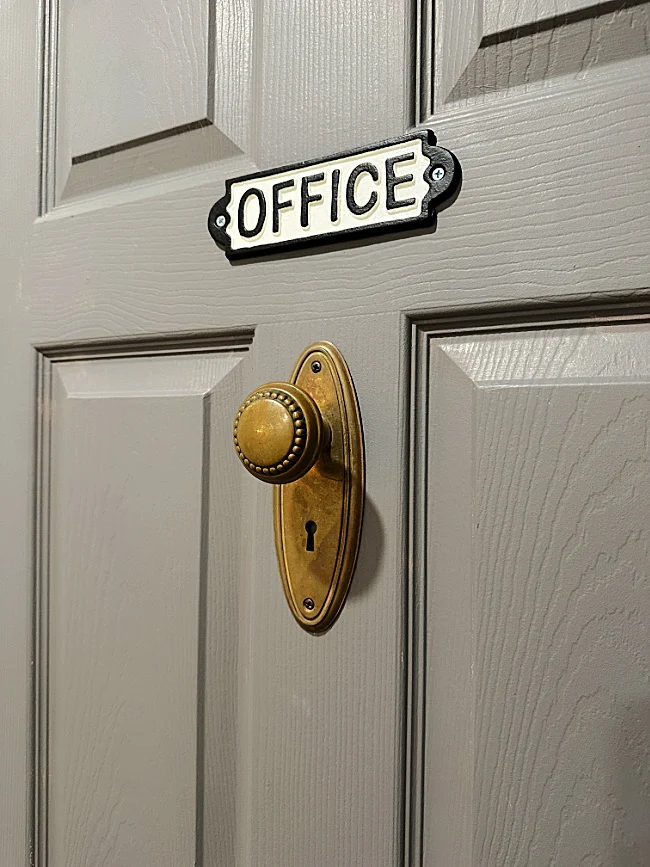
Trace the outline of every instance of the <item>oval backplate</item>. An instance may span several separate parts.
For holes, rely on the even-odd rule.
[[[346,598],[357,560],[361,531],[365,488],[363,434],[356,395],[348,367],[338,350],[327,341],[309,345],[297,361],[290,380],[309,394],[319,407],[325,427],[325,442],[318,460],[306,475],[294,482],[277,486],[274,491],[274,516],[276,549],[286,598],[294,617],[305,630],[315,633],[323,632],[331,626],[340,613]]]

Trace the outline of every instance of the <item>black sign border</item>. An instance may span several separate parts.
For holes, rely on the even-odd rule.
[[[424,227],[434,225],[438,208],[455,195],[460,186],[462,174],[460,164],[452,152],[437,146],[436,136],[431,129],[413,131],[409,134],[327,156],[295,163],[226,180],[226,194],[213,205],[208,215],[208,229],[214,241],[225,253],[229,260],[259,257],[275,252],[279,253],[295,249],[336,243],[350,239],[386,234],[409,228],[414,224]],[[230,219],[226,210],[231,198],[231,189],[233,184],[269,177],[352,156],[364,154],[382,148],[412,141],[417,138],[421,139],[423,154],[429,158],[429,165],[422,175],[430,187],[423,199],[420,214],[411,217],[373,225],[354,227],[317,235],[265,244],[239,250],[232,249],[230,237],[226,231]],[[432,170],[437,167],[443,167],[446,173],[438,182],[432,178]],[[226,222],[220,228],[216,223],[218,217],[224,217]]]

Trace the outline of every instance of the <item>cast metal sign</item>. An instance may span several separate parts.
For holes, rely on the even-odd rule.
[[[369,148],[350,151],[321,160],[309,161],[264,172],[260,172],[226,181],[226,195],[215,203],[209,214],[208,227],[213,238],[230,259],[279,252],[293,246],[343,240],[365,234],[397,230],[411,226],[431,224],[435,220],[436,208],[456,191],[460,178],[460,167],[452,153],[436,146],[435,135],[426,129],[398,139],[380,143]]]

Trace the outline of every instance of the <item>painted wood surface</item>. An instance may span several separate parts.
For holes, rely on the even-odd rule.
[[[227,134],[243,139],[243,117],[238,125],[223,110],[223,88],[230,87],[229,104],[248,110],[249,86],[245,62],[250,43],[241,34],[236,46],[223,26],[223,14],[246,25],[245,3],[235,9],[218,4],[219,14],[204,0],[181,0],[177,3],[112,4],[108,9],[96,3],[81,3],[74,0],[59,4],[51,0],[45,4],[47,34],[45,61],[50,86],[46,103],[44,160],[49,163],[51,176],[46,193],[48,204],[146,178],[227,158],[240,150]],[[235,57],[241,70],[238,80],[233,80],[231,65]],[[219,87],[215,85],[217,50],[219,54]],[[214,103],[219,96],[221,104],[217,119]],[[227,132],[215,125],[215,119],[226,124]]]
[[[509,98],[515,90],[520,94],[533,94],[556,87],[559,79],[587,82],[592,75],[608,71],[608,65],[647,56],[649,50],[650,6],[646,3],[619,4],[613,9],[608,3],[596,8],[591,14],[561,17],[538,27],[520,28],[485,39],[449,95],[449,102],[457,109]]]
[[[77,360],[54,364],[49,445],[49,567],[43,576],[49,603],[41,615],[47,622],[47,729],[50,761],[41,771],[48,784],[46,799],[49,865],[75,867],[90,863],[155,865],[198,862],[206,845],[214,863],[232,863],[234,855],[235,763],[238,537],[230,528],[240,507],[234,463],[223,455],[222,440],[229,435],[232,412],[241,388],[237,354],[218,353],[207,355]]]
[[[429,423],[428,610],[425,818],[425,864],[474,865],[646,865],[650,854],[646,817],[649,813],[650,619],[648,559],[650,500],[650,332],[644,327],[591,328],[431,340]]]
[[[619,292],[630,295],[648,285],[650,262],[647,213],[650,206],[647,100],[647,61],[645,57],[597,70],[586,82],[557,80],[557,88],[491,102],[444,115],[433,125],[440,142],[457,154],[463,168],[463,187],[455,204],[440,215],[436,233],[319,252],[314,255],[230,267],[215,249],[204,224],[210,207],[224,189],[216,171],[200,182],[177,179],[164,192],[139,188],[59,209],[37,224],[22,293],[30,305],[34,336],[38,342],[117,335],[239,326],[259,321],[303,320],[335,310],[347,316],[374,304],[375,309],[417,311],[551,299],[559,300]],[[363,273],[366,288],[360,293],[357,273]],[[606,175],[602,174],[604,153],[608,155]],[[250,290],[263,284],[264,293]]]
[[[58,3],[44,4],[44,35],[35,4],[9,4],[3,13],[0,101],[9,135],[0,138],[2,207],[0,379],[3,387],[0,647],[5,664],[0,671],[0,864],[45,864],[45,843],[32,828],[31,719],[32,485],[46,507],[32,435],[35,407],[35,345],[57,366],[65,344],[81,366],[90,341],[107,341],[139,359],[131,389],[146,386],[141,358],[213,334],[257,327],[243,394],[274,369],[288,370],[303,342],[314,337],[338,341],[351,361],[367,426],[371,502],[362,569],[337,631],[313,644],[301,644],[281,598],[270,548],[270,507],[263,492],[250,489],[239,536],[225,497],[217,504],[227,515],[208,527],[214,567],[226,570],[206,590],[205,653],[224,662],[205,671],[204,784],[192,808],[203,823],[204,863],[261,864],[333,864],[402,864],[402,843],[417,854],[415,811],[404,790],[428,768],[411,739],[413,717],[427,696],[407,682],[418,578],[406,568],[404,487],[421,482],[424,465],[406,466],[408,351],[398,324],[405,313],[436,318],[452,310],[465,317],[515,306],[562,304],[608,301],[625,317],[631,299],[646,298],[649,281],[648,59],[642,7],[556,23],[537,32],[484,45],[472,61],[477,8],[459,7],[470,29],[439,33],[447,70],[414,60],[411,3],[256,4],[234,0],[214,10],[214,125],[72,165],[65,139],[65,87],[59,88]],[[427,808],[440,783],[429,780],[422,832],[427,857],[446,863],[474,855],[495,866],[538,858],[540,839],[557,847],[558,859],[595,855],[585,844],[586,824],[621,807],[625,819],[636,818],[640,700],[624,690],[638,686],[638,626],[608,614],[612,589],[603,576],[623,540],[620,522],[594,539],[594,525],[578,525],[581,502],[599,491],[594,472],[559,505],[584,534],[572,554],[584,592],[567,599],[575,574],[552,570],[548,586],[523,573],[520,582],[484,583],[508,629],[485,628],[475,676],[492,704],[453,687],[467,681],[467,661],[476,658],[476,620],[468,624],[465,600],[478,592],[474,584],[433,585],[448,621],[430,613],[449,665],[432,669],[435,689],[452,692],[429,751],[441,762],[458,759],[433,812]],[[204,226],[209,207],[223,192],[224,178],[404,133],[416,114],[460,157],[464,187],[455,205],[440,215],[438,232],[234,267],[219,258]],[[574,382],[575,405],[570,410],[559,386],[521,383],[482,389],[441,349],[448,363],[442,390],[462,420],[479,411],[501,425],[510,449],[493,457],[514,468],[569,466],[570,449],[516,437],[518,422],[539,433],[537,412],[563,425],[586,394],[583,428],[594,435],[641,382]],[[497,519],[523,497],[523,476],[502,476],[515,500],[508,502],[485,438],[481,477],[462,459],[468,431],[443,429],[450,419],[436,421],[456,476],[446,467],[447,510],[439,518],[490,564],[507,565],[500,535],[463,523],[469,497],[481,495]],[[606,793],[601,760],[571,789],[584,757],[571,736],[562,743],[557,720],[585,727],[589,747],[598,742],[592,722],[612,719],[612,780],[631,787]],[[586,646],[578,631],[592,612],[611,644],[611,663],[595,634],[572,681],[564,683],[571,659],[561,642],[536,658],[525,641],[547,640],[563,609],[567,619],[556,635]],[[454,90],[433,118],[411,105],[419,79],[436,74]],[[606,453],[614,471],[626,448],[632,464],[642,453],[641,417],[630,412],[631,423]],[[640,844],[616,827],[605,856],[637,864]],[[559,694],[537,760],[526,747],[538,734],[554,676]],[[39,86],[34,63],[44,38],[43,160],[38,160]],[[578,818],[552,838],[557,806],[548,799],[551,785]],[[466,578],[475,561],[465,551],[445,553],[440,566]],[[639,592],[626,572],[614,605],[632,612]],[[630,528],[640,530],[640,482],[619,495],[631,507]],[[117,675],[79,617],[71,635],[85,635],[111,678]],[[569,447],[583,469],[590,456],[577,428]],[[200,651],[199,622],[174,639]],[[545,623],[533,593],[556,592]],[[498,784],[488,800],[474,796],[494,770]],[[607,555],[586,575],[590,541]],[[609,707],[600,704],[607,675],[618,682]],[[466,394],[481,392],[481,407],[463,405],[455,384]],[[219,601],[239,618],[222,630]],[[84,482],[91,490],[103,461],[102,452]],[[634,564],[639,543],[632,537],[622,553]],[[519,350],[496,340],[497,352],[513,360]],[[98,826],[79,824],[79,839],[91,839]],[[79,693],[87,721],[94,718],[89,695]],[[601,689],[571,716],[577,696]],[[483,725],[472,729],[465,714],[478,709]],[[424,505],[407,517],[417,527],[427,510]],[[458,21],[440,6],[437,23]],[[542,389],[556,389],[550,405],[539,398]],[[428,537],[437,558],[445,539]],[[542,704],[523,703],[529,686]],[[473,731],[480,734],[471,752],[463,749]],[[60,811],[82,804],[81,790]],[[163,82],[149,83],[155,105]],[[623,660],[624,638],[637,655]],[[611,514],[620,484],[601,514]],[[213,443],[227,439],[226,418]],[[192,114],[193,93],[178,111]],[[176,427],[186,432],[189,419],[176,417]],[[514,740],[499,732],[512,721]],[[90,521],[79,496],[76,513]],[[220,688],[237,699],[220,703]],[[485,500],[489,477],[496,500]],[[92,653],[74,664],[93,666]],[[160,683],[145,684],[154,699]],[[329,830],[344,827],[332,845]],[[220,545],[233,552],[224,565]],[[153,804],[169,796],[154,790]]]
[[[410,44],[410,3],[390,0],[358,3],[353,0],[290,0],[284,3],[263,3],[258,18],[254,78],[255,131],[252,157],[263,168],[336,152],[368,142],[378,141],[402,134],[410,123],[412,87]]]
[[[63,0],[60,10],[60,88],[68,141],[73,159],[87,159],[93,152],[126,145],[144,137],[166,135],[184,125],[204,122],[209,114],[208,71],[212,49],[208,40],[208,4],[201,0],[177,0],[173,4],[156,0],[141,4],[122,2],[106,5],[96,0]]]
[[[435,110],[442,106],[477,50],[483,34],[480,0],[437,0],[434,6],[434,31],[435,37],[433,106]]]
[[[493,34],[509,29],[538,23],[564,16],[568,17],[582,12],[589,18],[595,7],[609,5],[605,3],[594,3],[594,0],[520,0],[516,3],[511,0],[484,0],[484,35]],[[619,7],[623,7],[625,3],[619,3]]]

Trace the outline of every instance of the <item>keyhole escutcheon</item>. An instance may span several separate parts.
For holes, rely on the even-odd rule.
[[[307,533],[306,552],[314,552],[315,549],[314,544],[314,537],[317,530],[317,525],[314,521],[310,520],[306,522],[305,529]]]

